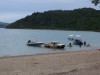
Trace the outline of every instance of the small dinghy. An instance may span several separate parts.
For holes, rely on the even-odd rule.
[[[38,41],[34,42],[30,40],[27,42],[28,47],[29,46],[40,46],[44,44],[43,42],[36,42]]]

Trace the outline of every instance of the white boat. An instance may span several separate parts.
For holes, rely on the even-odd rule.
[[[74,39],[74,35],[67,35],[69,36],[68,40],[73,41]]]
[[[34,42],[30,40],[27,42],[28,47],[29,46],[40,46],[44,44],[43,42],[37,42],[39,41]]]

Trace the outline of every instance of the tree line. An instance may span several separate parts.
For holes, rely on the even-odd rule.
[[[96,7],[99,3],[100,5],[100,0],[91,0],[93,4],[95,4]]]

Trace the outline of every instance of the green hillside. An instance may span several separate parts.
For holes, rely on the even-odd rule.
[[[18,20],[15,22],[7,26],[7,28],[20,28],[35,29],[54,29],[69,30],[89,30],[96,31],[100,31],[100,10],[96,10],[92,8],[80,8],[82,9],[68,10],[53,10],[42,12],[36,12],[31,15],[19,20]]]

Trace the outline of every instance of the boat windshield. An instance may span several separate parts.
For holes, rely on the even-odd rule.
[[[51,44],[59,44],[59,42],[51,42]]]

